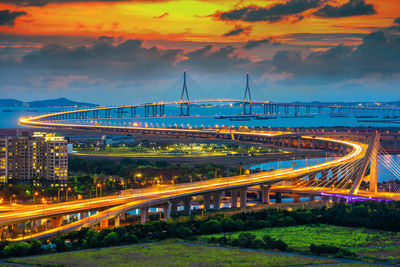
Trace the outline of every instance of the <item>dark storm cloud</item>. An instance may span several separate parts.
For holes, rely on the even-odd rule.
[[[0,3],[10,4],[18,6],[45,6],[49,4],[61,4],[68,3],[87,2],[145,2],[151,2],[149,3],[158,2],[165,2],[169,0],[0,0]]]
[[[376,13],[376,11],[373,5],[371,4],[366,4],[364,0],[350,0],[349,2],[340,6],[335,7],[337,6],[326,5],[317,11],[313,13],[315,15],[321,17],[328,18],[332,18],[347,17],[365,15],[371,15]]]
[[[369,75],[377,75],[381,77],[391,77],[392,75],[400,73],[400,40],[387,40],[385,36],[382,32],[374,32],[364,37],[362,44],[356,48],[341,45],[330,48],[326,51],[313,52],[303,59],[300,52],[292,51],[278,51],[272,59],[272,63],[277,73],[286,72],[294,74],[295,80],[298,78],[317,78],[329,82],[340,79],[341,80],[357,78],[362,78]]]
[[[190,68],[190,69],[209,73],[218,72],[222,73],[227,72],[232,72],[243,67],[243,64],[247,64],[250,63],[250,60],[246,58],[241,58],[236,55],[234,47],[230,46],[226,46],[218,49],[214,49],[213,45],[208,45],[204,47],[185,54],[186,59],[178,64],[184,68]]]
[[[12,27],[13,26],[14,26],[16,18],[21,17],[19,16],[27,15],[27,13],[23,11],[13,11],[15,12],[8,10],[0,10],[0,25],[4,25]]]
[[[280,43],[276,41],[271,38],[264,38],[266,39],[256,40],[249,40],[243,48],[246,49],[252,49],[260,46],[264,44],[266,44],[279,45]]]
[[[246,34],[246,35],[250,34],[252,28],[251,26],[245,27],[238,25],[236,25],[232,30],[222,35],[226,37],[232,36],[236,36],[242,34]]]
[[[142,41],[131,39],[117,45],[113,44],[114,38],[102,36],[90,46],[80,46],[72,48],[59,44],[55,44],[47,45],[42,48],[23,57],[21,64],[25,67],[32,69],[44,69],[50,71],[63,71],[72,74],[85,74],[97,77],[114,78],[121,77],[138,77],[152,73],[162,72],[166,70],[177,61],[177,56],[183,52],[179,49],[169,49],[163,50],[156,47],[146,48],[142,46]]]
[[[254,6],[254,5],[232,10],[225,12],[219,11],[212,15],[222,20],[227,20],[236,21],[238,20],[250,22],[256,22],[263,21],[271,23],[276,22],[287,19],[291,16],[295,16],[299,20],[303,19],[300,14],[307,10],[319,7],[323,2],[323,0],[290,0],[284,3],[280,3],[265,7]]]

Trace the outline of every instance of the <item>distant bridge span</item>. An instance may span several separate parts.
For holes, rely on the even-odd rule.
[[[287,103],[282,103],[266,101],[257,101],[230,99],[204,99],[202,100],[159,102],[130,105],[124,105],[112,107],[100,107],[60,112],[38,116],[35,120],[68,120],[91,119],[131,118],[146,117],[190,116],[190,105],[197,104],[233,103],[242,105],[246,111],[246,106],[252,106],[257,105],[262,107],[262,112],[258,115],[295,114],[293,115],[304,114],[319,114],[328,111],[331,113],[340,113],[373,112],[399,112],[400,108],[396,107],[367,107],[313,104]],[[180,114],[167,114],[165,110],[165,106],[178,106],[181,105],[181,110]],[[236,115],[247,116],[251,116],[255,113],[244,112]],[[183,104],[187,105],[186,112],[182,111]]]

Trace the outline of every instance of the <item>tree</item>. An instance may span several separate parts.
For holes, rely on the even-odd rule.
[[[30,242],[31,248],[31,253],[33,254],[37,254],[41,252],[42,250],[42,242],[40,240],[34,239]]]
[[[221,232],[221,224],[219,221],[212,219],[209,220],[201,224],[200,228],[200,232],[203,234],[210,234],[217,233]]]
[[[31,251],[31,247],[29,243],[22,241],[24,242],[13,242],[6,246],[5,247],[3,250],[3,256],[6,257],[25,256],[29,255],[30,251]]]
[[[107,234],[104,239],[104,244],[107,246],[112,246],[120,244],[120,237],[117,232],[112,232],[108,234]]]

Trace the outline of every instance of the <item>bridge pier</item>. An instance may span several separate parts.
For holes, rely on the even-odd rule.
[[[205,210],[209,210],[211,207],[211,194],[209,193],[205,193],[203,196],[204,208]]]
[[[220,202],[221,196],[221,192],[215,192],[213,195],[213,206],[214,210],[220,210],[221,200]]]
[[[117,215],[114,219],[114,227],[119,227],[120,225],[120,218],[121,220],[120,215]]]
[[[276,203],[281,203],[282,201],[282,193],[280,192],[276,192],[275,195]]]
[[[178,201],[177,199],[173,199],[171,202],[171,208],[170,215],[173,216],[177,216],[178,214]]]
[[[240,207],[243,208],[247,206],[247,188],[244,188],[240,189]]]
[[[109,221],[110,220],[106,219],[100,222],[100,228],[104,229],[102,228],[108,228],[109,226]]]
[[[271,185],[260,185],[261,193],[261,199],[262,203],[264,203],[269,204],[270,200]]]
[[[141,224],[145,224],[148,220],[149,212],[149,207],[143,207],[140,209],[141,223]]]
[[[63,216],[55,216],[51,217],[51,224],[52,228],[57,228],[61,226],[62,222]]]
[[[186,216],[191,216],[191,211],[192,199],[191,197],[188,197],[184,198],[184,211]]]
[[[231,208],[237,208],[237,203],[238,191],[236,190],[231,190],[230,192],[231,198],[230,200]]]

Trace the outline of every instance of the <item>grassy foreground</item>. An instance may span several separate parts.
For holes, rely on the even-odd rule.
[[[307,257],[274,253],[269,253],[229,248],[222,248],[188,244],[163,242],[159,243],[154,243],[86,250],[53,254],[47,255],[14,259],[10,259],[9,262],[34,265],[59,266],[277,266],[298,265],[323,264],[336,263],[336,260],[328,259]]]
[[[272,238],[281,239],[288,244],[289,248],[299,251],[308,251],[311,244],[320,245],[324,244],[328,245],[332,245],[340,247],[346,247],[353,251],[359,251],[358,247],[379,246],[387,246],[400,244],[400,233],[378,230],[374,230],[361,228],[345,227],[321,224],[323,225],[305,225],[285,227],[268,228],[251,231],[243,231],[252,233],[261,238],[265,235],[271,236]],[[242,232],[235,232],[231,234],[225,234],[227,236],[231,235],[235,237],[237,236]],[[203,236],[207,238],[212,236],[217,237],[223,236],[224,234],[216,234],[214,235]]]

